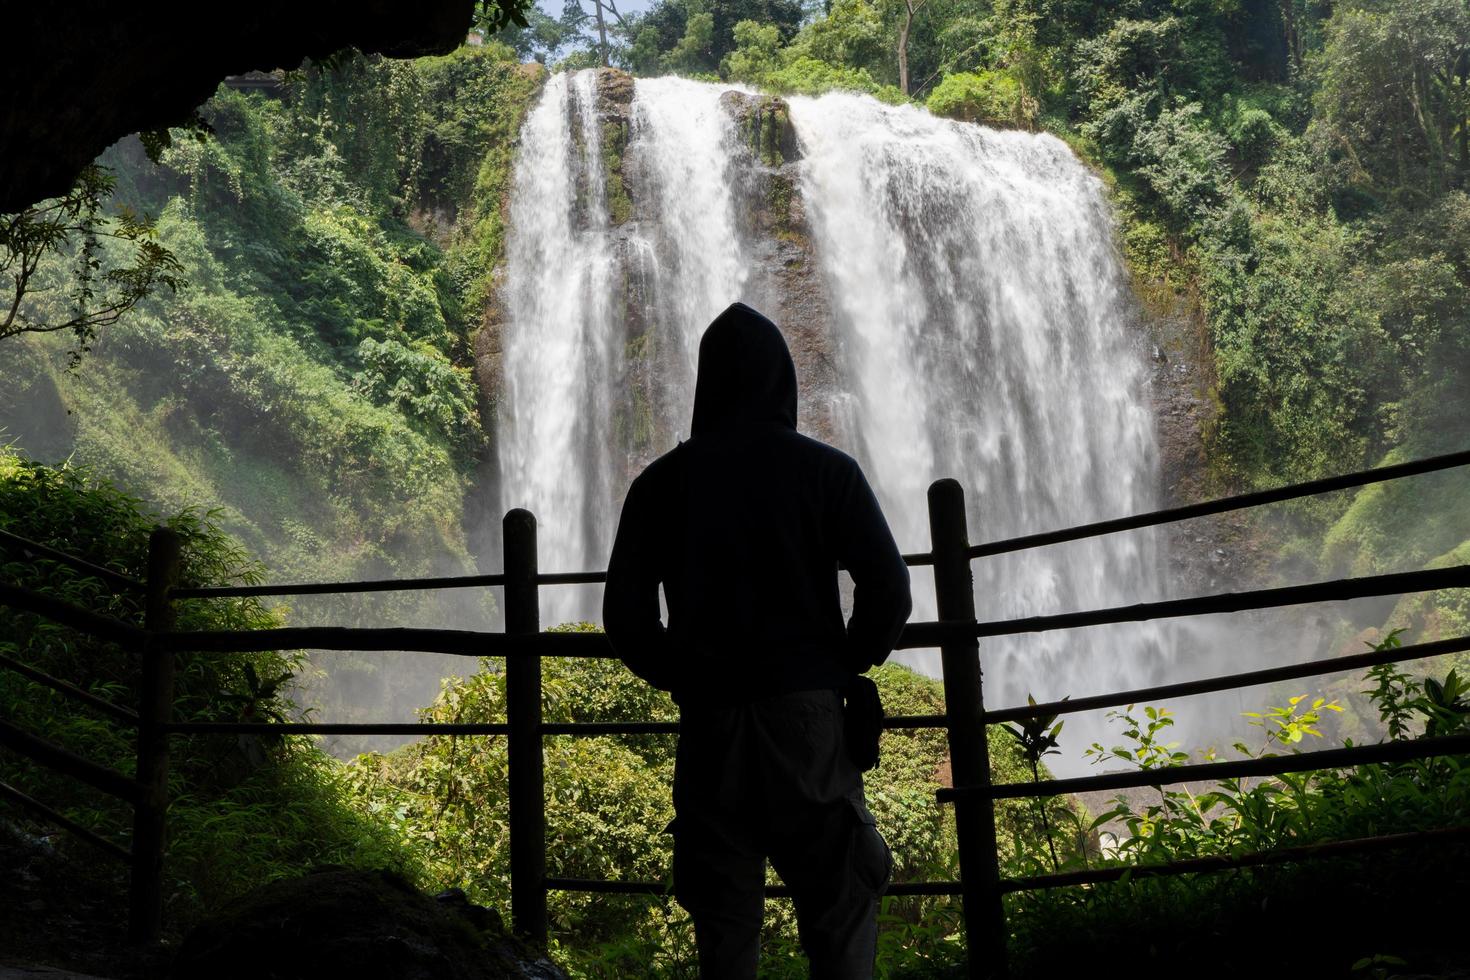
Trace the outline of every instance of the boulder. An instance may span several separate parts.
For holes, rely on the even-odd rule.
[[[430,898],[395,873],[329,868],[300,877],[272,882],[254,891],[217,916],[196,927],[183,941],[172,973],[177,979],[207,977],[213,980],[304,980],[338,976],[362,980],[499,980],[503,978],[565,979],[565,975],[543,955],[510,936],[495,911],[471,904],[458,889]]]

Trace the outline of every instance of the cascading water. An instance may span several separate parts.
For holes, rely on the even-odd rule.
[[[503,335],[504,390],[500,404],[499,439],[504,507],[526,507],[543,519],[538,539],[546,568],[581,569],[604,559],[610,547],[614,511],[610,430],[614,325],[610,280],[614,269],[604,206],[605,182],[595,110],[595,75],[554,76],[524,124],[511,197],[507,257],[509,273],[503,299],[508,315]],[[555,621],[579,611],[563,596],[552,596],[547,611]]]
[[[714,86],[673,78],[639,81],[632,105],[618,184],[633,210],[614,228],[608,218],[613,202],[602,151],[606,127],[619,125],[600,114],[596,71],[554,76],[524,125],[511,199],[503,325],[505,389],[500,405],[502,505],[528,508],[541,519],[539,554],[543,569],[567,570],[605,567],[623,489],[636,467],[669,446],[687,427],[700,331],[732,298],[743,295],[752,270],[736,226],[731,178],[733,125]],[[565,588],[543,598],[543,616],[549,621],[597,619],[600,600],[593,590]],[[647,377],[641,387],[628,375],[630,344]]]
[[[676,433],[686,432],[699,337],[705,325],[736,297],[743,295],[752,270],[737,224],[729,171],[732,163],[733,121],[719,103],[719,88],[678,78],[639,80],[632,107],[632,130],[627,149],[629,182],[641,192],[636,237],[630,240],[636,257],[645,263],[639,271],[649,286],[644,305],[654,341],[665,346],[669,356],[660,359],[661,385],[670,394],[659,407],[667,430]]]
[[[1057,139],[984,129],[851,95],[791,99],[788,107],[802,159],[772,161],[750,147],[750,128],[736,122],[727,88],[676,79],[638,80],[620,117],[593,72],[553,77],[524,127],[511,201],[503,324],[504,376],[500,436],[502,504],[530,507],[541,520],[541,566],[548,571],[604,567],[622,490],[642,465],[686,431],[698,333],[730,301],[742,299],[768,311],[788,331],[805,330],[798,357],[832,364],[836,382],[802,397],[824,401],[830,437],[864,463],[904,550],[927,550],[926,486],[936,478],[955,475],[966,486],[974,540],[994,539],[1148,509],[1154,502],[1157,467],[1141,352],[1131,336],[1124,284],[1099,183]],[[1159,597],[1159,556],[1151,534],[1136,532],[976,562],[977,604],[982,620],[1090,608]],[[1158,680],[1165,646],[1152,627],[1123,626],[985,642],[989,704],[1094,693]],[[748,178],[785,167],[802,227],[760,239],[747,215],[773,206]],[[791,240],[804,238],[824,299],[816,305],[790,297]],[[543,599],[546,621],[597,617],[597,595],[571,592]],[[916,618],[935,615],[928,575],[916,573]],[[603,148],[622,118],[626,127],[614,153]],[[913,662],[935,673],[938,658],[919,654]],[[825,323],[797,322],[814,308]]]
[[[1052,137],[988,130],[851,95],[791,100],[792,117],[805,150],[801,181],[834,300],[844,382],[852,394],[847,440],[868,469],[902,546],[922,549],[927,538],[926,487],[939,476],[959,477],[969,497],[972,540],[992,540],[1151,509],[1157,482],[1152,420],[1143,396],[1143,359],[1130,339],[1122,273],[1111,243],[1112,227],[1097,181],[1062,143]],[[976,561],[977,611],[982,620],[1095,608],[1159,596],[1158,555],[1150,534],[1118,535]],[[1152,677],[1161,649],[1155,628],[1127,626],[985,642],[996,703],[1111,691]],[[930,578],[916,575],[916,617],[934,618]]]

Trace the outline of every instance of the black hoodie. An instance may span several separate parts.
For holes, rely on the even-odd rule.
[[[610,562],[603,611],[605,629],[619,656],[639,676],[674,695],[679,704],[739,704],[780,693],[844,686],[854,674],[886,659],[911,609],[908,574],[876,500],[857,463],[845,453],[796,433],[797,386],[794,365],[778,327],[752,309],[737,302],[714,320],[701,340],[691,438],[652,463],[628,490]],[[838,562],[849,570],[855,585],[853,617],[843,624],[837,578]],[[658,589],[662,584],[668,609],[668,627],[661,622]]]

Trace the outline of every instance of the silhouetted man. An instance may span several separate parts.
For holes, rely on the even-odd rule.
[[[691,438],[651,464],[629,488],[610,563],[604,602],[604,627],[621,659],[640,677],[672,694],[682,710],[674,785],[674,891],[694,921],[702,977],[755,977],[767,856],[794,894],[801,940],[815,977],[870,977],[875,953],[877,900],[891,873],[891,857],[864,803],[861,772],[844,739],[843,693],[858,674],[886,659],[911,609],[908,574],[872,491],[853,458],[796,432],[797,393],[794,364],[778,328],[751,308],[735,303],[710,324],[700,346]],[[843,624],[837,578],[838,562],[849,570],[855,585],[853,617]],[[661,623],[659,585],[667,602],[668,628]]]

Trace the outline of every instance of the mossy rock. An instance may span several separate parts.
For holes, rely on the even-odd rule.
[[[634,79],[629,73],[615,68],[599,68],[596,83],[599,100],[599,112],[604,115],[614,114],[626,116],[634,95]]]
[[[432,899],[393,873],[331,868],[297,878],[277,880],[258,889],[187,935],[173,969],[176,978],[210,977],[216,980],[293,980],[331,976],[351,977],[355,980],[487,980],[516,977],[562,980],[566,976],[546,958],[509,936],[495,911],[470,904],[459,891],[450,891]]]
[[[780,97],[769,95],[753,95],[731,91],[722,95],[721,104],[731,116],[744,140],[759,161],[768,166],[777,167],[800,158],[800,151],[795,129],[791,121],[789,105]]]

